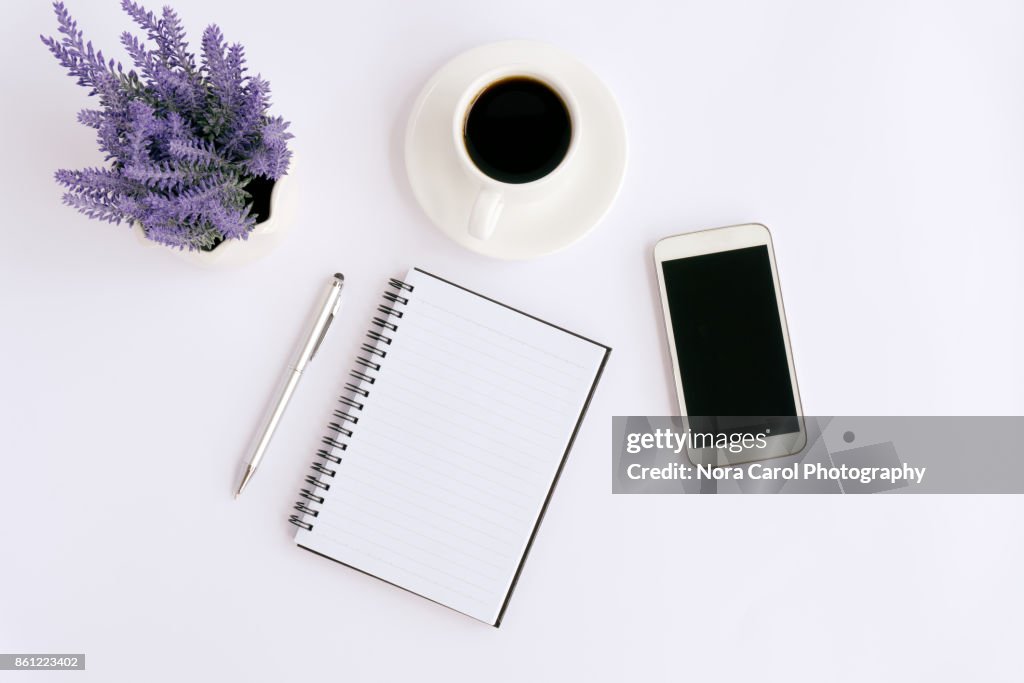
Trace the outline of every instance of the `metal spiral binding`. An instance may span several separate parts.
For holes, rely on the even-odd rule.
[[[370,329],[366,335],[370,342],[361,344],[361,353],[355,361],[357,366],[349,374],[352,381],[346,382],[345,389],[347,393],[339,398],[340,408],[332,412],[333,420],[327,426],[328,431],[321,439],[322,447],[316,453],[316,457],[311,466],[313,473],[304,478],[308,488],[303,488],[299,495],[301,499],[293,507],[299,513],[289,516],[290,523],[303,529],[312,530],[320,511],[314,506],[325,503],[323,493],[329,490],[331,485],[328,480],[333,479],[337,473],[336,465],[342,462],[342,454],[347,448],[347,439],[351,437],[359,421],[358,412],[362,411],[376,380],[374,373],[379,372],[398,326],[403,313],[400,309],[411,301],[407,295],[413,292],[414,286],[392,277],[383,296],[384,301],[376,309],[383,316],[375,316],[371,322],[376,329]]]

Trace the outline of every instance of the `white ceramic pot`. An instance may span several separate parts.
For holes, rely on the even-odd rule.
[[[294,225],[297,206],[297,189],[294,177],[294,159],[288,173],[274,184],[270,199],[270,214],[267,220],[257,224],[246,240],[231,239],[223,242],[211,251],[189,251],[168,248],[146,239],[141,226],[134,224],[133,229],[140,242],[148,247],[162,248],[182,259],[204,268],[217,268],[241,266],[255,261],[267,255],[279,246],[285,235]]]

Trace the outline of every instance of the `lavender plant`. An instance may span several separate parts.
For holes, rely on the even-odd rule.
[[[288,123],[280,117],[269,117],[270,89],[264,78],[247,74],[243,47],[238,43],[227,45],[219,27],[211,25],[203,32],[200,61],[190,52],[181,21],[169,6],[158,16],[129,0],[122,0],[122,8],[145,33],[154,49],[127,31],[120,38],[135,68],[129,70],[93,48],[61,2],[53,3],[60,38],[41,36],[42,41],[71,76],[98,98],[99,108],[81,110],[77,121],[96,130],[99,147],[110,167],[56,171],[56,181],[67,189],[62,201],[89,217],[118,224],[124,221],[139,224],[149,240],[181,249],[210,250],[226,239],[245,239],[256,224],[249,189],[278,179],[287,173],[290,159]]]

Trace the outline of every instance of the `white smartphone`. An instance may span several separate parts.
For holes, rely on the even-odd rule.
[[[694,464],[722,466],[791,455],[804,449],[807,440],[773,246],[768,228],[759,224],[744,224],[667,237],[655,245],[654,256],[680,414],[687,417],[689,431],[698,435],[715,434],[712,444],[707,438],[687,441],[687,453]]]

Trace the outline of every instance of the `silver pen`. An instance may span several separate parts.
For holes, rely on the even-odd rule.
[[[236,500],[254,475],[268,447],[274,433],[308,363],[312,360],[339,308],[344,280],[343,274],[336,273],[333,277],[328,291],[312,325],[296,357],[288,367],[275,403],[267,415],[261,430],[256,437],[251,455],[241,482],[235,495]]]

